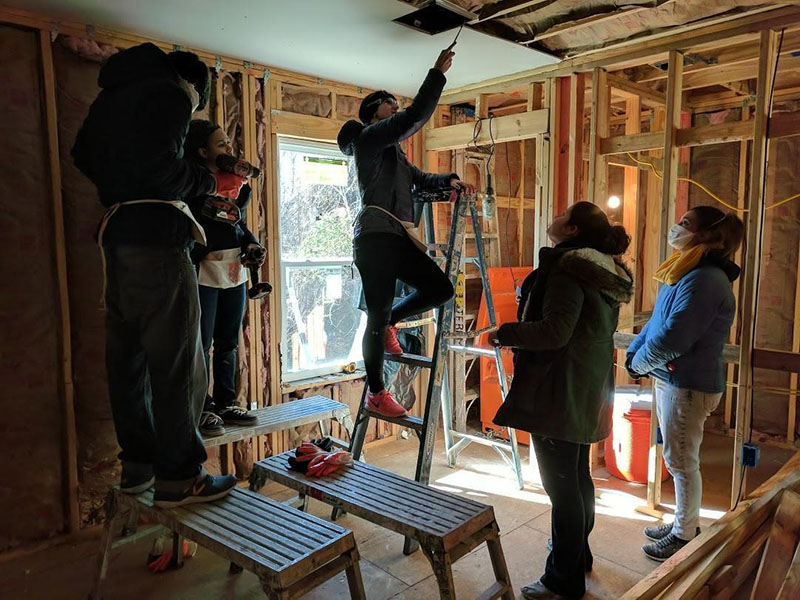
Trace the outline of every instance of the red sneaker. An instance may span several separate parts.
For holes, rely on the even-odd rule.
[[[370,392],[367,393],[367,404],[368,408],[384,416],[391,417],[401,417],[407,414],[407,410],[394,399],[391,393],[384,389],[379,392],[374,394]]]
[[[403,353],[403,349],[399,343],[397,336],[398,329],[394,326],[389,325],[386,330],[384,343],[385,351],[394,355],[399,355]]]

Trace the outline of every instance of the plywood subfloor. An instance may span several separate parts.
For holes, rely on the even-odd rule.
[[[463,452],[458,469],[450,469],[446,465],[439,445],[432,474],[433,485],[494,505],[515,590],[541,576],[547,554],[546,545],[550,524],[549,504],[540,484],[535,465],[529,465],[527,448],[523,452],[526,470],[526,489],[516,490],[509,471],[490,448],[474,445]],[[247,599],[264,597],[255,576],[249,573],[229,577],[228,563],[201,548],[196,556],[186,561],[184,569],[151,576],[144,563],[152,540],[146,539],[115,551],[111,559],[107,597],[119,600],[191,600],[228,598]],[[642,528],[653,521],[633,509],[645,496],[644,486],[620,482],[600,470],[595,473],[598,496],[597,524],[591,539],[596,564],[588,582],[587,598],[616,599],[657,565],[641,554]],[[58,546],[26,557],[0,563],[0,598],[84,600],[90,587],[98,541],[90,540],[78,544]],[[428,563],[420,552],[406,558],[402,553],[402,537],[356,517],[346,516],[339,523],[354,530],[362,557],[361,567],[369,599],[435,599],[437,587]],[[702,468],[705,487],[702,518],[706,524],[726,510],[729,494],[732,439],[707,433],[702,452]],[[479,548],[455,564],[454,573],[459,597],[473,598],[491,581],[491,566],[486,548]],[[368,452],[367,459],[374,464],[407,475],[412,475],[418,443],[411,439],[387,443]],[[750,490],[777,470],[790,452],[772,448],[763,448],[760,468],[750,478]],[[347,587],[343,575],[309,593],[308,599],[347,598]],[[264,492],[279,499],[291,496],[287,489],[271,483]],[[670,480],[664,484],[664,503],[670,506],[674,496]],[[329,517],[329,508],[314,502],[310,510],[320,516]]]

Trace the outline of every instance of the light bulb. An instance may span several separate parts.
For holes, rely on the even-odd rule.
[[[615,195],[611,195],[608,199],[607,204],[608,207],[612,209],[616,209],[617,208],[621,205],[621,201],[619,197]]]
[[[497,202],[491,180],[491,175],[487,173],[487,186],[483,194],[482,203],[482,214],[485,219],[490,220],[495,217],[497,208]]]

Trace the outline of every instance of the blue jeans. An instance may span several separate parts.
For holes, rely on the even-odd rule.
[[[237,346],[246,304],[246,282],[238,286],[224,289],[199,285],[199,295],[201,310],[201,333],[206,372],[209,372],[209,353],[213,341],[213,403],[217,410],[235,404],[237,395],[236,390]],[[211,410],[210,398],[207,398],[204,410]]]
[[[119,458],[140,472],[151,465],[157,481],[187,483],[198,476],[207,457],[197,426],[207,387],[199,335],[199,305],[196,274],[186,248],[139,246],[116,246],[104,248],[107,260],[106,321],[106,362],[110,402],[119,445],[122,450]]]
[[[705,419],[715,410],[721,399],[722,393],[711,394],[687,389],[677,388],[655,379],[656,406],[658,418],[664,442],[664,458],[668,469],[674,480],[676,503],[675,519],[672,532],[684,541],[693,539],[699,526],[699,514],[702,496],[702,479],[699,466],[699,455]]]

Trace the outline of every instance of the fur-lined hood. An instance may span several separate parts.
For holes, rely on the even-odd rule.
[[[615,303],[627,303],[632,299],[634,290],[632,273],[626,265],[612,256],[591,248],[578,248],[564,253],[559,259],[557,263],[558,268],[572,275],[584,283],[596,288],[604,297]]]

